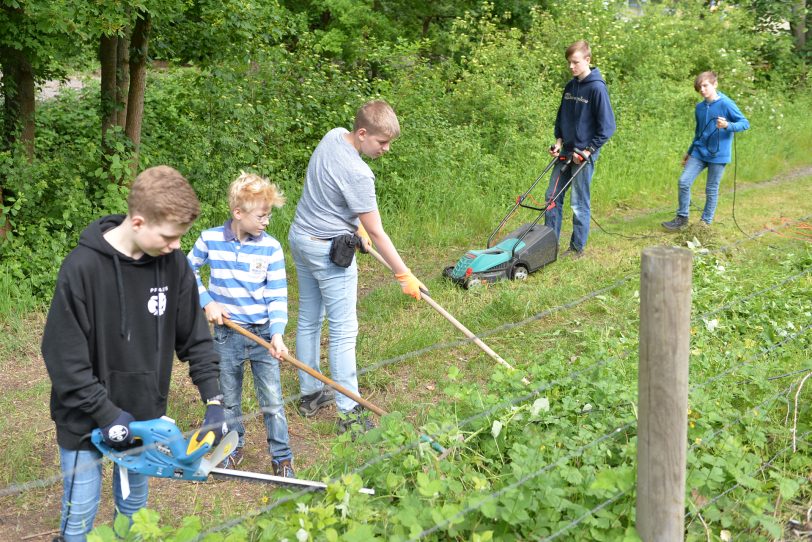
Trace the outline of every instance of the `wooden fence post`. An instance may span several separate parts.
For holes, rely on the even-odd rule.
[[[688,369],[690,342],[690,330],[692,254],[689,250],[675,247],[652,247],[643,249],[641,263],[638,394],[639,408],[638,433],[636,527],[643,542],[680,542],[684,540],[684,509],[687,445]]]

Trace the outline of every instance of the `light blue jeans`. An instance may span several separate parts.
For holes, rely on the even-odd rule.
[[[320,372],[320,337],[325,314],[328,322],[329,342],[328,357],[331,379],[353,392],[358,393],[358,385],[355,348],[358,329],[356,310],[358,273],[355,258],[349,268],[341,268],[329,260],[330,242],[313,238],[308,235],[298,234],[291,230],[289,237],[290,249],[297,271],[299,290],[299,309],[296,342],[297,357],[304,363]],[[324,388],[322,382],[300,370],[300,390],[303,395],[310,395]],[[339,412],[348,412],[356,406],[356,402],[342,394],[336,393],[336,404]]]
[[[274,460],[280,461],[292,458],[292,452],[289,446],[288,424],[286,419],[280,379],[279,361],[271,355],[266,348],[228,327],[215,325],[214,330],[214,346],[220,356],[220,385],[224,398],[224,406],[228,428],[238,431],[239,438],[238,446],[243,447],[245,430],[241,405],[245,362],[250,361],[256,396],[263,415],[269,451]],[[242,325],[245,329],[269,342],[271,341],[269,325]]]
[[[688,217],[691,200],[691,187],[695,180],[706,167],[708,170],[706,184],[706,203],[700,220],[710,224],[713,220],[718,201],[719,188],[726,164],[709,163],[690,155],[679,179],[679,188],[678,195],[679,207],[677,211],[677,216]]]
[[[591,206],[590,199],[591,180],[594,172],[595,163],[594,156],[587,162],[569,186],[566,186],[572,173],[576,172],[581,165],[571,164],[568,172],[562,173],[563,162],[557,162],[552,171],[545,199],[548,203],[555,195],[555,206],[545,213],[545,225],[554,230],[557,239],[559,239],[562,225],[563,203],[567,191],[572,188],[570,203],[573,215],[573,230],[569,245],[569,248],[579,252],[583,251],[586,245],[590,229]]]
[[[100,500],[102,480],[102,457],[99,452],[86,450],[68,450],[59,446],[63,483],[63,492],[60,530],[66,542],[85,542],[87,533],[92,530]],[[148,494],[148,476],[128,472],[130,493],[126,501],[122,497],[118,467],[114,464],[113,475],[113,492],[116,509],[116,514],[123,514],[129,518],[136,512],[146,506]]]

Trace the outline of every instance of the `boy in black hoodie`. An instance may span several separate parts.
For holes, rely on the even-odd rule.
[[[180,240],[200,213],[200,205],[192,188],[180,173],[166,165],[147,169],[136,178],[130,190],[127,215],[109,215],[90,224],[81,235],[79,244],[62,263],[43,335],[42,354],[52,383],[50,410],[55,423],[64,483],[60,537],[67,542],[83,541],[92,528],[100,498],[102,473],[100,456],[88,438],[92,429],[101,428],[105,442],[115,448],[125,448],[133,441],[128,427],[131,421],[153,419],[165,414],[174,354],[189,364],[190,375],[206,407],[204,427],[214,429],[216,442],[226,433],[224,412],[220,402],[218,355],[214,349],[206,319],[200,308],[195,278],[180,247]],[[112,481],[116,511],[129,517],[147,504],[148,477],[130,472],[128,476],[129,496],[116,467]]]
[[[556,119],[554,131],[556,141],[549,151],[552,156],[573,156],[573,164],[566,173],[561,171],[563,163],[559,162],[554,167],[546,197],[547,202],[554,198],[556,205],[545,214],[545,224],[553,229],[559,239],[562,222],[562,207],[571,173],[578,170],[584,160],[575,152],[576,148],[588,160],[581,171],[572,181],[571,205],[573,216],[573,230],[568,249],[563,253],[562,258],[582,256],[589,235],[590,217],[590,187],[595,165],[602,147],[615,131],[615,121],[606,86],[598,68],[590,67],[591,51],[589,44],[580,39],[568,47],[565,54],[573,78],[566,84]]]

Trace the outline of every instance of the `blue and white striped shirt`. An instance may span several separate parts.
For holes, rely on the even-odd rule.
[[[284,256],[279,242],[265,232],[256,237],[250,236],[242,244],[231,229],[231,219],[222,226],[204,230],[187,256],[196,276],[201,306],[205,307],[214,300],[223,305],[235,323],[260,325],[269,324],[271,335],[284,333],[287,322],[287,286]],[[210,268],[209,290],[203,284],[199,269],[207,263]]]

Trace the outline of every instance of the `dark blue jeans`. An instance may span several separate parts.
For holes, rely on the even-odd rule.
[[[594,159],[590,158],[569,186],[566,186],[572,173],[578,170],[579,165],[571,164],[568,173],[561,173],[562,162],[557,162],[552,171],[545,201],[549,202],[551,198],[555,197],[555,206],[545,213],[545,225],[553,229],[558,240],[560,236],[562,221],[562,209],[565,196],[570,187],[572,188],[571,199],[570,203],[573,215],[573,231],[568,248],[583,252],[587,242],[590,226],[590,188],[595,165]]]
[[[228,427],[237,431],[239,435],[239,446],[243,447],[245,430],[241,405],[244,371],[244,363],[249,360],[254,379],[254,386],[258,402],[262,411],[270,453],[275,460],[280,461],[292,458],[292,452],[289,446],[288,426],[284,409],[278,360],[270,355],[268,350],[254,341],[225,326],[214,325],[214,345],[220,356],[220,384],[223,395]],[[270,330],[268,324],[261,326],[245,325],[246,329],[270,342]]]

